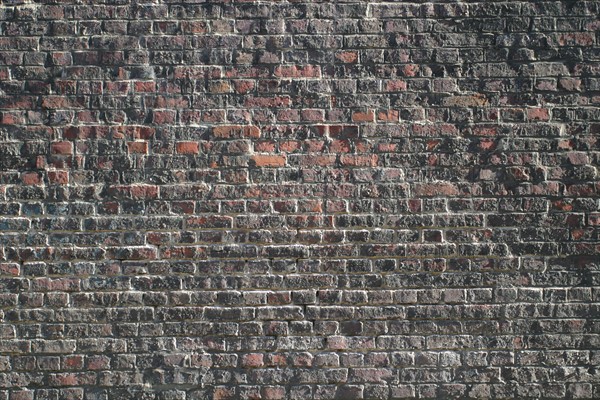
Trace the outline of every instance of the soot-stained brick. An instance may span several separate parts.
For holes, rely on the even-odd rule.
[[[39,2],[8,0],[0,3],[0,399],[184,399],[599,398],[600,331],[600,154],[599,1],[437,2],[216,1],[81,1]]]

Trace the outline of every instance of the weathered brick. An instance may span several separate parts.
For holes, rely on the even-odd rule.
[[[48,179],[50,184],[67,185],[69,182],[69,171],[67,170],[57,170],[55,171],[48,171],[47,173]]]
[[[29,173],[24,173],[21,175],[21,179],[24,185],[38,185],[42,183],[41,175],[39,173],[35,172],[27,172]]]
[[[260,131],[258,127],[254,126],[227,125],[222,126],[215,126],[212,130],[213,137],[225,139],[242,138],[258,138],[260,135]]]
[[[0,314],[0,399],[195,399],[600,398],[594,369],[599,364],[598,313],[599,153],[597,2],[318,2],[101,2],[93,4],[12,0],[0,7]]]
[[[256,167],[283,167],[286,163],[286,157],[283,155],[253,155],[251,159]]]
[[[55,142],[51,143],[51,150],[52,154],[61,155],[68,155],[73,154],[73,143],[71,142],[66,141],[62,141],[60,142]]]
[[[178,142],[176,145],[176,149],[177,153],[182,154],[198,154],[200,150],[199,149],[199,143],[197,142]]]
[[[135,142],[128,142],[127,145],[129,153],[136,154],[147,154],[148,152],[148,142],[142,141],[137,141]]]
[[[321,67],[316,65],[303,65],[299,66],[282,66],[276,67],[275,72],[275,76],[283,78],[319,78],[321,75]]]

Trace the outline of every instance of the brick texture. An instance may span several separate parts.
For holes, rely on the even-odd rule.
[[[0,400],[94,400],[502,398],[600,398],[600,1],[420,1],[58,0],[4,0],[0,2]]]

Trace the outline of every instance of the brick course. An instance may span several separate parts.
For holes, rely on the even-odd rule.
[[[219,399],[600,398],[600,1],[375,1],[7,0],[0,2],[0,400]]]

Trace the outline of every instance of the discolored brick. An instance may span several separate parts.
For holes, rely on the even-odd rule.
[[[600,142],[598,2],[538,1],[503,2],[303,1],[10,1],[0,8],[0,399],[179,400],[207,399],[600,398],[597,369],[600,364],[599,311]]]

